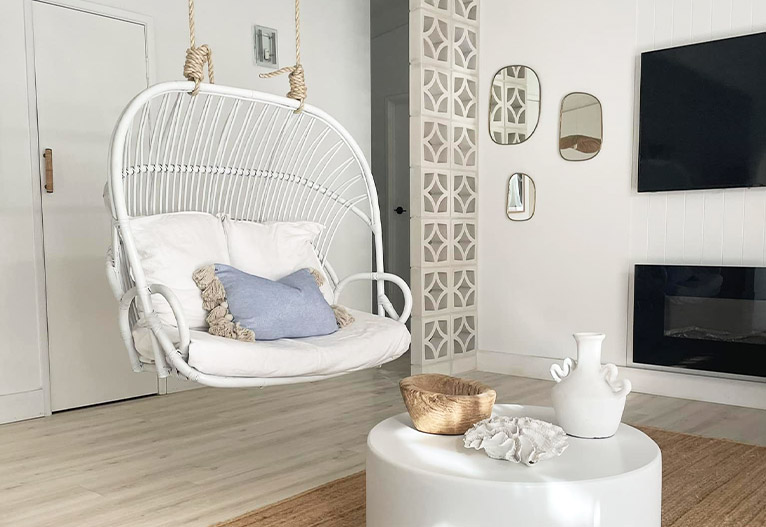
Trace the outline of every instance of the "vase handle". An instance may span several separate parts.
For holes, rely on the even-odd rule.
[[[626,397],[630,392],[632,388],[631,382],[627,379],[620,381],[617,380],[618,374],[618,368],[613,364],[609,363],[602,366],[601,373],[602,377],[607,383],[613,391],[613,395],[617,398]]]
[[[572,359],[567,357],[563,362],[563,368],[557,364],[554,363],[551,367],[550,370],[551,375],[555,382],[559,382],[569,374],[573,368],[573,363]]]

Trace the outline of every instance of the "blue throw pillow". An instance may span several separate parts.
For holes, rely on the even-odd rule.
[[[224,264],[215,264],[215,275],[220,281],[224,289],[229,312],[233,317],[232,321],[239,326],[252,330],[256,340],[273,340],[283,338],[297,338],[331,334],[338,330],[335,313],[323,296],[314,277],[307,269],[302,269],[275,281],[249,274]]]

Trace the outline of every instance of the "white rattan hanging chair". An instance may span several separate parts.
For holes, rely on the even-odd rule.
[[[410,336],[403,324],[410,316],[412,295],[404,279],[384,272],[380,216],[375,183],[360,148],[347,131],[327,113],[304,103],[306,92],[300,60],[300,6],[296,0],[296,65],[261,77],[290,73],[290,98],[214,84],[210,48],[195,45],[193,0],[189,0],[190,42],[184,72],[189,81],[161,83],[142,92],[131,101],[120,117],[112,138],[109,166],[108,195],[113,221],[112,245],[107,256],[107,275],[120,307],[120,328],[134,371],[154,370],[160,378],[172,374],[213,387],[251,387],[316,381],[358,369],[379,365],[405,352]],[[184,211],[202,212],[255,222],[313,221],[324,225],[314,247],[337,300],[345,287],[354,281],[369,280],[376,282],[377,316],[397,319],[398,324],[365,314],[366,325],[356,322],[334,334],[294,343],[286,339],[277,345],[238,342],[190,330],[179,301],[167,285],[147,283],[131,230],[131,218]],[[374,251],[374,272],[353,272],[341,280],[331,264],[335,240],[350,234],[358,240],[360,224],[370,233]],[[220,355],[262,358],[257,368],[235,370],[213,367],[204,372],[190,364],[190,353],[210,343],[215,338],[214,363]],[[152,302],[152,295],[162,296],[171,307],[176,323],[171,332],[159,319]],[[397,313],[384,291],[384,282],[391,281],[403,292],[403,313]],[[134,342],[134,330],[150,333],[151,351],[141,353]],[[211,83],[201,83],[205,64]]]
[[[134,372],[152,370],[161,378],[173,374],[205,385],[219,387],[265,386],[315,381],[384,363],[407,350],[409,334],[403,325],[412,310],[412,295],[404,279],[383,271],[383,248],[377,193],[370,169],[357,143],[337,121],[319,109],[304,103],[306,92],[300,60],[300,0],[295,1],[296,37],[296,65],[262,76],[269,77],[290,71],[290,98],[213,84],[211,53],[207,45],[196,47],[194,33],[194,0],[189,0],[189,47],[183,74],[191,80],[154,85],[134,98],[121,115],[113,134],[109,162],[108,195],[113,221],[112,244],[107,256],[107,276],[120,306],[120,328]],[[356,322],[332,335],[317,337],[322,343],[279,341],[278,346],[236,342],[189,328],[181,304],[168,286],[147,283],[131,229],[131,218],[188,211],[225,215],[235,220],[258,222],[313,221],[325,226],[313,245],[337,299],[348,284],[365,279],[376,282],[377,317],[391,316],[397,323],[365,314],[366,325]],[[335,241],[350,234],[358,240],[360,223],[371,234],[374,252],[374,272],[352,272],[341,281],[331,263]],[[229,372],[226,367],[198,368],[190,364],[190,356],[215,340],[214,363],[222,355],[237,357],[237,352],[260,367]],[[170,306],[177,323],[169,330],[155,312],[152,295],[162,296]],[[386,280],[399,286],[404,298],[403,312],[398,314],[383,290]],[[135,332],[150,333],[150,351],[136,349]],[[205,64],[208,68],[209,84],[201,83]]]
[[[273,377],[220,376],[199,371],[188,364],[191,334],[180,306],[171,289],[161,284],[147,284],[131,231],[131,218],[182,211],[207,212],[255,222],[308,220],[325,226],[314,247],[333,286],[336,300],[346,285],[357,280],[376,281],[377,314],[405,322],[411,313],[411,294],[406,282],[398,276],[383,272],[383,250],[377,193],[370,169],[357,143],[339,123],[322,111],[307,104],[301,113],[293,113],[300,104],[292,99],[260,92],[202,83],[196,96],[188,95],[195,85],[190,80],[157,84],[136,96],[122,113],[112,138],[108,190],[113,220],[112,244],[107,260],[109,281],[120,304],[120,327],[134,371],[153,370],[162,378],[172,373],[208,386],[225,387],[262,386],[314,381],[338,375],[346,372],[323,373]],[[340,281],[331,263],[334,241],[359,222],[371,232],[374,251],[374,272],[353,273]],[[167,299],[177,320],[179,343],[174,343],[164,330],[151,302],[153,293]],[[151,330],[154,360],[148,362],[136,349],[132,332],[137,326]],[[405,301],[402,313],[397,313],[384,292],[384,281],[391,281],[402,290]]]

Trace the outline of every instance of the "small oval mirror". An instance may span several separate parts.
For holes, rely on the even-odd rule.
[[[591,159],[597,155],[601,148],[603,138],[602,109],[600,101],[593,95],[580,92],[575,92],[567,95],[562,99],[560,115],[559,151],[562,158],[569,161],[582,161]]]
[[[536,188],[533,179],[524,173],[514,173],[509,179],[507,193],[507,208],[506,213],[508,218],[514,221],[527,221],[534,215],[536,202]]]
[[[500,69],[494,76],[491,88],[489,108],[489,132],[492,139],[495,143],[505,145],[522,143],[528,139],[534,132],[538,124],[540,109],[541,90],[538,76],[531,68],[521,65],[513,65]]]

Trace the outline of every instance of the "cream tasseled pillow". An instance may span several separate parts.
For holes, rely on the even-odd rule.
[[[179,212],[134,218],[130,220],[130,227],[145,276],[148,284],[162,284],[171,288],[180,301],[189,329],[207,329],[207,312],[202,308],[199,290],[192,277],[195,270],[205,265],[217,263],[229,264],[229,256],[223,227],[220,219],[210,214],[197,212]],[[176,320],[168,303],[159,295],[154,295],[152,299],[155,310],[164,324],[176,326]]]
[[[249,221],[239,221],[224,217],[223,222],[228,248],[230,265],[247,273],[272,280],[277,280],[303,268],[316,269],[322,276],[323,282],[319,287],[328,304],[333,304],[334,293],[328,279],[321,271],[322,267],[313,244],[324,228],[321,224],[307,221],[258,223]]]

